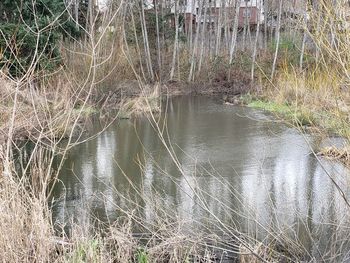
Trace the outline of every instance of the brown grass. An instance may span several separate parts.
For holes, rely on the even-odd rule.
[[[167,218],[158,218],[157,225],[153,226],[155,233],[146,234],[147,242],[141,245],[137,237],[132,235],[132,221],[142,219],[133,216],[132,211],[124,218],[110,225],[106,228],[91,230],[92,225],[71,225],[70,235],[56,236],[52,222],[47,200],[44,192],[37,193],[28,181],[18,179],[14,170],[11,178],[0,175],[0,209],[2,213],[0,220],[0,246],[2,262],[107,262],[185,262],[192,258],[201,258],[206,262],[211,262],[212,254],[211,250],[206,247],[205,242],[206,238],[199,233],[182,233],[182,223],[169,222]],[[142,257],[147,261],[142,261]]]
[[[23,182],[11,177],[0,175],[0,211],[1,209],[0,226],[1,231],[0,242],[1,257],[3,262],[49,262],[55,250],[54,236],[52,227],[50,223],[50,213],[45,204],[46,200],[42,196],[38,197],[34,197],[32,192],[27,189],[28,185]]]
[[[285,65],[280,71],[278,76],[274,83],[266,85],[258,97],[262,97],[277,104],[290,106],[292,110],[297,110],[301,116],[308,114],[307,118],[311,120],[313,124],[321,128],[327,134],[338,134],[350,140],[350,106],[350,97],[346,80],[339,75],[336,69],[332,70],[320,69],[313,71],[300,71]]]
[[[120,118],[129,118],[132,116],[136,116],[144,114],[155,113],[161,113],[161,88],[159,83],[154,85],[150,85],[140,86],[140,90],[138,95],[136,97],[130,98],[127,97],[120,102],[119,110],[118,114]]]
[[[338,148],[334,146],[330,146],[330,147],[323,148],[319,153],[319,155],[320,155],[331,160],[338,161],[339,161],[347,165],[350,165],[350,151],[349,147]]]
[[[78,89],[74,89],[72,82],[68,80],[64,74],[56,75],[49,78],[38,83],[27,82],[18,84],[0,77],[0,141],[4,142],[7,138],[13,112],[15,111],[14,117],[12,138],[16,140],[19,139],[29,138],[35,140],[39,135],[48,139],[66,137],[70,134],[73,122],[77,116],[82,118],[86,116],[79,111],[89,93]],[[91,108],[91,105],[85,103],[84,108]],[[17,101],[14,100],[17,93]]]

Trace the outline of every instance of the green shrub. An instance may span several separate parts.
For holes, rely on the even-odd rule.
[[[35,66],[34,70],[51,70],[61,63],[61,58],[58,43],[62,37],[66,37],[72,35],[78,35],[78,31],[73,22],[69,20],[63,0],[38,0],[34,2],[30,0],[4,0],[0,5],[0,68],[6,68],[12,76],[22,76],[30,67]]]

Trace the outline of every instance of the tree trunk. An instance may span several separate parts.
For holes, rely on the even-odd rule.
[[[256,30],[255,41],[253,51],[252,60],[251,77],[251,81],[254,82],[254,78],[255,66],[257,52],[259,36],[260,26],[260,12],[257,16],[257,25]]]
[[[173,51],[172,63],[170,75],[170,79],[171,81],[174,77],[175,70],[176,64],[176,58],[178,50],[178,46],[179,26],[179,20],[178,5],[178,1],[175,1],[175,8],[174,12],[175,12],[174,16],[175,20],[175,35]]]
[[[236,45],[237,39],[238,28],[239,16],[240,4],[240,0],[236,0],[235,18],[234,21],[233,27],[233,31],[231,41],[230,52],[230,56],[229,63],[232,64],[235,52]]]
[[[278,14],[278,18],[276,32],[276,45],[274,57],[272,68],[271,77],[271,81],[273,80],[275,72],[277,60],[279,48],[280,40],[280,34],[281,22],[282,10],[283,4],[283,0],[280,0]]]

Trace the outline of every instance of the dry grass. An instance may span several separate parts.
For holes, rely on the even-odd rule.
[[[63,53],[66,65],[66,70],[77,82],[84,83],[87,78],[91,78],[90,74],[92,63],[99,64],[96,68],[96,79],[94,84],[96,91],[102,90],[104,92],[117,89],[122,82],[136,80],[137,76],[142,76],[140,65],[141,67],[139,56],[134,48],[127,49],[121,44],[117,35],[114,40],[104,39],[98,49],[94,50],[90,47],[89,43],[64,43],[65,48]],[[92,56],[93,52],[96,52],[95,57],[95,61],[92,61]],[[138,70],[134,73],[134,68]]]
[[[4,79],[0,79],[0,94],[1,98],[0,105],[0,123],[1,137],[4,141],[6,134],[6,128],[9,123],[11,116],[12,110],[14,105],[13,101],[14,101],[15,88],[16,89],[15,85]],[[17,110],[18,114],[17,115],[16,130],[27,127],[33,121],[28,116],[33,116],[28,114],[31,110],[30,104],[21,103]],[[25,116],[27,114],[29,115]]]
[[[159,83],[154,85],[146,85],[144,86],[140,85],[140,89],[139,93],[136,97],[132,98],[125,97],[120,103],[118,114],[118,118],[129,118],[132,116],[136,116],[144,114],[155,113],[161,113],[161,88]]]
[[[82,119],[86,116],[85,111],[93,106],[83,103],[89,95],[84,91],[78,89],[74,89],[72,82],[68,80],[64,74],[57,76],[53,76],[46,80],[44,80],[40,83],[28,82],[18,84],[0,77],[0,141],[4,142],[8,136],[8,131],[11,124],[11,118],[14,117],[13,122],[13,132],[12,137],[15,139],[22,139],[27,138],[35,140],[40,136],[49,139],[67,137],[71,132],[73,123],[77,116]],[[84,109],[80,111],[81,107],[84,104]]]
[[[284,105],[290,107],[291,111],[295,111],[299,112],[302,118],[306,118],[311,121],[307,122],[322,128],[327,133],[332,133],[340,135],[350,140],[350,106],[350,97],[346,80],[340,76],[335,69],[331,71],[323,69],[318,69],[314,71],[305,71],[301,72],[293,68],[286,66],[280,70],[278,77],[273,85],[265,85],[262,94],[257,95],[270,101],[280,105]]]
[[[345,165],[350,165],[350,151],[349,147],[338,148],[333,146],[329,147],[327,147],[322,149],[319,153],[319,155],[320,155],[331,160],[340,161],[343,163],[347,164]]]
[[[50,221],[51,215],[45,204],[46,200],[41,196],[35,197],[33,192],[27,189],[28,185],[22,180],[6,176],[0,175],[1,180],[0,185],[0,209],[1,213],[0,222],[0,229],[1,233],[0,240],[0,246],[2,262],[49,262],[55,251],[55,247],[53,231]]]
[[[76,225],[72,224],[69,236],[64,233],[60,236],[56,236],[52,222],[45,191],[38,192],[27,179],[22,180],[17,177],[16,172],[12,169],[12,177],[6,177],[0,174],[0,210],[2,214],[0,218],[0,246],[2,262],[108,262],[136,262],[140,263],[147,262],[188,262],[195,258],[202,258],[203,262],[212,262],[213,256],[212,250],[207,248],[205,243],[208,239],[200,233],[186,233],[182,231],[183,224],[179,222],[169,222],[167,218],[157,218],[157,224],[153,226],[154,231],[146,235],[146,242],[140,243],[138,237],[133,236],[132,221],[141,219],[130,211],[125,217],[105,228],[91,230],[92,225]],[[44,177],[42,171],[37,176]],[[45,187],[49,181],[44,181]]]

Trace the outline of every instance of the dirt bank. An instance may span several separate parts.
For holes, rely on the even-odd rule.
[[[95,90],[90,94],[88,100],[85,96],[78,97],[70,90],[66,86],[62,81],[57,82],[57,88],[53,88],[30,90],[25,84],[19,92],[15,103],[15,86],[5,80],[1,80],[2,85],[0,107],[1,112],[0,123],[0,145],[7,141],[12,117],[13,119],[13,130],[11,135],[13,140],[25,140],[29,139],[34,140],[40,135],[48,139],[55,138],[65,138],[84,129],[84,119],[93,113],[100,111],[104,111],[119,110],[124,103],[131,99],[146,97],[188,95],[197,95],[216,96],[221,95],[225,98],[229,98],[250,92],[252,88],[250,79],[243,72],[232,72],[230,79],[226,78],[226,74],[218,74],[209,82],[197,82],[171,81],[164,83],[150,83],[146,84],[135,81],[126,81],[123,83],[118,83],[118,86]],[[74,124],[76,132],[72,133],[72,128]],[[15,115],[11,114],[15,111]]]

